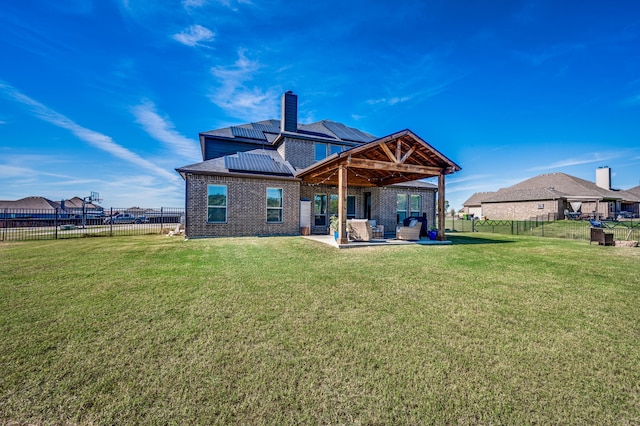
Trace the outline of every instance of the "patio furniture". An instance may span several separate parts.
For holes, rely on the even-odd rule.
[[[411,217],[405,218],[403,221],[403,226],[409,226],[411,222],[416,220],[421,223],[421,231],[420,235],[423,236],[427,236],[429,227],[428,224],[427,219],[426,217],[412,216]]]
[[[614,237],[612,233],[605,233],[603,229],[595,227],[590,227],[590,245],[592,242],[596,242],[600,245],[614,245],[614,241],[613,237]]]
[[[384,225],[379,224],[378,225],[376,220],[369,220],[369,224],[371,225],[372,233],[372,238],[377,239],[383,239],[384,237]]]
[[[370,241],[372,237],[372,227],[367,219],[352,219],[347,222],[349,234],[349,239],[355,241]]]
[[[421,222],[415,220],[410,221],[408,226],[398,226],[396,229],[396,239],[405,240],[420,240],[420,235],[422,226]]]

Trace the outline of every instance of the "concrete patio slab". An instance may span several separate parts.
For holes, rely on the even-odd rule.
[[[307,236],[303,236],[303,238],[329,245],[336,248],[343,249],[358,248],[363,247],[386,246],[411,245],[449,245],[453,243],[450,241],[435,241],[424,238],[416,241],[398,240],[393,238],[375,239],[368,241],[351,241],[347,244],[338,244],[333,235],[311,235]]]

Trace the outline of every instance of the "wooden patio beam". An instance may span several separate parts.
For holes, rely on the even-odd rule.
[[[341,244],[348,244],[347,231],[347,227],[346,223],[347,219],[347,204],[346,200],[347,194],[347,169],[344,165],[340,165],[338,172],[338,190],[339,194],[338,203],[338,217],[340,225],[339,224],[338,243]]]
[[[398,161],[397,159],[386,144],[385,143],[381,143],[380,146],[384,152],[393,163],[398,163]]]
[[[438,213],[437,228],[437,240],[442,241],[446,241],[445,230],[445,214],[446,216],[445,207],[445,174],[443,173],[438,176],[438,200],[437,207]]]
[[[412,146],[402,157],[399,162],[400,163],[404,163],[415,150],[415,146]]]
[[[381,171],[402,172],[422,174],[426,174],[432,176],[436,176],[442,174],[444,169],[437,167],[412,165],[410,164],[393,163],[382,161],[354,158],[350,158],[349,167],[354,168],[371,169]]]

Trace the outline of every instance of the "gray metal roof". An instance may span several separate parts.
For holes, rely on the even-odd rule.
[[[179,173],[222,174],[271,175],[285,177],[293,177],[295,170],[292,166],[279,155],[277,151],[269,149],[259,149],[246,152],[242,152],[232,155],[217,158],[181,167],[176,169]]]
[[[321,121],[308,124],[298,124],[297,132],[286,132],[287,135],[295,135],[296,133],[306,137],[316,137],[351,143],[367,143],[377,138],[370,134],[334,121],[326,120]],[[244,124],[202,132],[201,135],[233,139],[239,138],[261,144],[266,140],[270,143],[274,142],[276,137],[272,136],[281,134],[280,127],[280,120],[271,119],[258,122]]]
[[[240,152],[235,155],[224,156],[225,166],[229,171],[238,172],[260,173],[264,174],[285,175],[291,175],[292,170],[287,165],[284,161],[276,161],[272,156],[260,153],[260,154],[253,152]]]

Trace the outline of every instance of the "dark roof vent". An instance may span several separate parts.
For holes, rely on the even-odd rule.
[[[281,102],[281,109],[280,132],[297,132],[297,96],[291,91],[287,91],[282,95]]]

